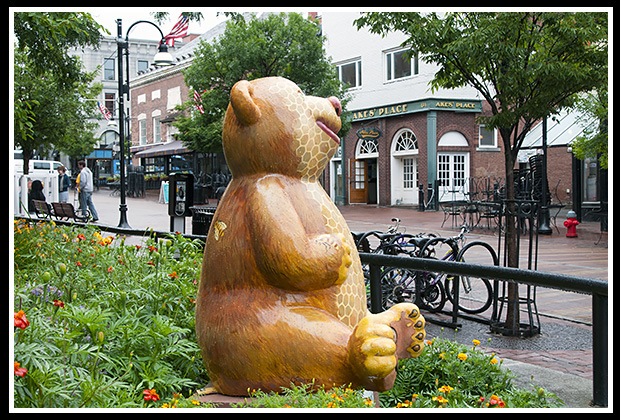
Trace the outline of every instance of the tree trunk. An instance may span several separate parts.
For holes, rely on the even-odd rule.
[[[515,216],[515,205],[513,201],[515,199],[514,176],[515,152],[513,155],[510,145],[510,141],[504,141],[505,151],[505,167],[506,183],[505,183],[507,206],[505,210],[506,215],[505,219],[505,251],[508,267],[519,267],[519,258],[517,244],[517,226]],[[514,332],[518,331],[520,322],[518,284],[510,282],[508,284],[507,309],[505,323],[505,328]]]

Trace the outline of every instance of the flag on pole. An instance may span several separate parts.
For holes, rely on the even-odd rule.
[[[196,89],[194,92],[194,98],[196,109],[202,114],[204,114],[204,109],[202,105],[201,94],[205,92],[207,90],[206,89],[201,92],[198,92]]]
[[[100,111],[103,115],[106,120],[110,120],[111,116],[111,114],[105,106],[103,105],[98,101],[97,104]]]
[[[165,43],[173,47],[174,45],[175,39],[186,37],[189,25],[189,18],[182,13],[181,14],[178,20],[174,26],[169,34],[164,37]]]

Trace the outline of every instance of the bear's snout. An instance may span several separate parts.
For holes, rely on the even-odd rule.
[[[341,117],[340,116],[342,112],[342,107],[340,102],[338,98],[334,96],[332,96],[328,98],[328,100],[334,107],[336,111],[337,116]]]

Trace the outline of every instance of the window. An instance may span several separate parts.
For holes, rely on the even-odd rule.
[[[145,145],[147,144],[146,137],[146,121],[145,119],[141,119],[140,121],[139,119],[139,133],[140,145]]]
[[[119,135],[115,131],[111,130],[107,130],[101,135],[99,143],[100,143],[100,147],[104,147],[110,145],[112,145],[118,139]]]
[[[105,106],[113,115],[116,109],[115,104],[115,97],[116,97],[115,93],[106,93],[105,92],[104,97]]]
[[[405,129],[401,131],[396,140],[396,144],[394,150],[394,155],[414,154],[418,153],[417,139],[412,131]]]
[[[160,116],[156,116],[155,118],[154,116],[152,120],[153,124],[153,143],[160,143],[161,141],[161,131]]]
[[[104,62],[104,80],[115,80],[115,59],[106,59]]]
[[[378,155],[378,149],[377,140],[370,138],[366,138],[364,139],[360,139],[357,146],[356,153],[356,158],[376,158]]]
[[[416,187],[417,176],[416,171],[417,166],[415,158],[404,158],[403,161],[403,188],[408,189],[412,189]]]
[[[495,130],[491,130],[487,129],[485,125],[479,125],[479,147],[482,148],[488,147],[489,148],[497,148],[496,135]]]
[[[361,68],[361,60],[358,60],[344,64],[338,65],[338,74],[340,81],[352,88],[356,87],[360,87],[362,83]]]
[[[148,69],[149,65],[148,61],[142,60],[138,60],[137,65],[137,72],[139,73]]]
[[[407,77],[418,74],[418,63],[417,56],[409,57],[409,49],[402,49],[395,51],[385,53],[386,71],[386,80],[391,81]]]

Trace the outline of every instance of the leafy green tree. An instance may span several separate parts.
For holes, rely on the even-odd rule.
[[[81,154],[94,144],[95,140],[87,123],[89,113],[94,111],[96,103],[83,101],[94,97],[102,90],[100,85],[91,86],[95,76],[83,71],[81,61],[67,52],[71,47],[84,46],[98,47],[102,27],[87,13],[61,12],[52,13],[30,12],[19,12],[14,14],[14,31],[17,41],[14,58],[14,143],[23,150],[24,164],[24,173],[28,174],[28,162],[34,150],[53,147],[57,149],[77,153],[75,146],[80,144],[85,146]]]
[[[247,21],[240,15],[235,15],[228,23],[224,35],[210,43],[202,41],[195,52],[196,56],[191,66],[184,71],[185,82],[192,89],[202,93],[203,114],[196,112],[193,98],[184,104],[186,110],[193,111],[186,117],[182,117],[174,124],[179,130],[178,138],[195,151],[214,152],[221,150],[222,121],[229,101],[230,90],[237,81],[244,79],[250,80],[270,76],[281,76],[296,82],[306,94],[318,96],[338,96],[345,106],[347,99],[345,88],[338,79],[336,70],[325,53],[323,45],[324,39],[317,24],[295,13],[269,15],[263,19],[253,17]],[[341,132],[347,130],[346,123]]]
[[[432,88],[455,88],[467,85],[474,87],[490,105],[492,116],[478,118],[489,128],[497,128],[503,141],[507,200],[515,199],[513,170],[518,152],[528,131],[541,119],[573,104],[577,94],[590,91],[607,85],[608,57],[608,13],[523,12],[507,13],[482,12],[460,13],[374,13],[365,14],[355,22],[358,28],[367,27],[372,33],[385,34],[391,31],[402,31],[407,38],[404,44],[428,62],[437,64],[439,69],[431,83]],[[506,218],[508,266],[518,267],[518,258],[515,222],[513,218]],[[518,318],[518,309],[513,305],[508,308],[507,317],[512,321]],[[516,288],[511,284],[508,299],[515,301]]]
[[[571,143],[573,154],[580,160],[599,157],[600,164],[603,169],[608,169],[608,97],[607,86],[602,89],[579,97],[574,106],[580,113],[581,119],[584,123],[595,121],[587,126],[583,134]]]

